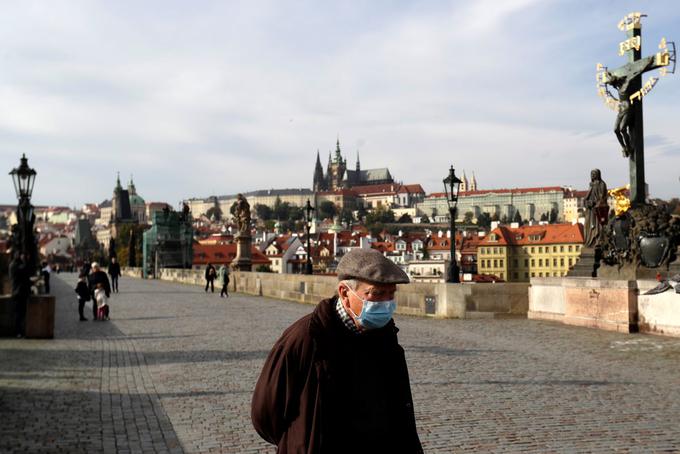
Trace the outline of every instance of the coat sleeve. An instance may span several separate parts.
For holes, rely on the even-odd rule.
[[[266,360],[263,369],[256,385],[252,400],[251,417],[254,428],[262,438],[270,443],[278,445],[291,423],[299,416],[301,396],[309,369],[312,365],[309,339],[294,339],[287,331],[275,345]]]

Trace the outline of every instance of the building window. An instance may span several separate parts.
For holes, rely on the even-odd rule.
[[[498,260],[496,258],[495,260],[494,258],[493,263],[494,268],[495,268],[499,265],[497,264]]]
[[[555,246],[553,246],[552,249],[553,252],[557,252],[557,247]]]
[[[528,259],[524,259],[524,266],[526,267],[530,266],[529,265]]]
[[[564,252],[564,247],[562,244],[560,247],[560,252]]]
[[[531,266],[534,267],[535,265],[535,259],[532,258],[531,261]]]
[[[500,267],[504,267],[504,259],[500,259],[499,261],[499,265]]]
[[[533,272],[531,272],[531,277],[535,277],[535,273]]]
[[[564,257],[560,258],[560,266],[563,267],[564,267],[564,258],[562,258]]]
[[[543,253],[543,247],[538,247],[538,253]]]
[[[539,258],[538,261],[538,266],[541,267],[543,266],[543,259]]]
[[[556,267],[557,265],[557,259],[555,258],[553,258],[553,266]]]
[[[568,247],[568,252],[572,252],[572,247],[570,244]]]
[[[543,273],[541,272],[539,272],[538,277],[543,277]]]
[[[575,247],[575,251],[577,252],[580,251],[580,245],[576,245]]]
[[[530,251],[532,254],[535,252],[535,248],[533,247],[532,248],[531,246]]]
[[[568,261],[568,265],[571,266],[572,266],[572,258],[569,258]]]
[[[528,272],[524,272],[524,277],[527,278],[529,277],[529,273]]]
[[[514,268],[518,267],[518,261],[517,259],[513,259],[513,267],[516,267]]]
[[[517,272],[513,272],[513,279],[518,279],[518,274]]]

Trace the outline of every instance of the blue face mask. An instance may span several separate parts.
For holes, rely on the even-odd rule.
[[[353,312],[351,308],[349,309],[364,329],[375,329],[384,327],[390,320],[396,309],[396,302],[394,299],[383,301],[372,301],[364,299],[357,295],[354,291],[347,287],[349,291],[353,293],[358,298],[362,300],[363,306],[360,314],[358,315]]]

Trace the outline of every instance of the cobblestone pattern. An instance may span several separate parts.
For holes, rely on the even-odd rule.
[[[151,452],[182,448],[186,452],[272,453],[276,451],[257,437],[249,421],[251,394],[265,356],[280,333],[296,319],[312,310],[313,306],[240,295],[220,300],[218,293],[206,295],[200,287],[123,278],[120,293],[112,299],[110,323],[67,323],[59,309],[57,341],[0,340],[0,361],[10,360],[10,370],[0,372],[0,418],[11,423],[0,425],[0,452],[97,452],[126,446],[134,453],[140,445]],[[419,433],[427,453],[475,452],[680,452],[680,340],[644,335],[627,335],[527,320],[439,320],[398,316],[399,336],[408,358]],[[96,432],[103,421],[113,432]],[[119,396],[108,405],[106,396]],[[77,320],[75,304],[69,309]],[[66,304],[58,298],[58,308]]]

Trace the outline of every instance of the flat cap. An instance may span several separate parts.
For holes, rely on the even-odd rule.
[[[384,284],[397,284],[410,282],[408,275],[400,268],[377,250],[373,249],[354,249],[343,256],[337,267],[338,280],[357,279],[373,283]]]

